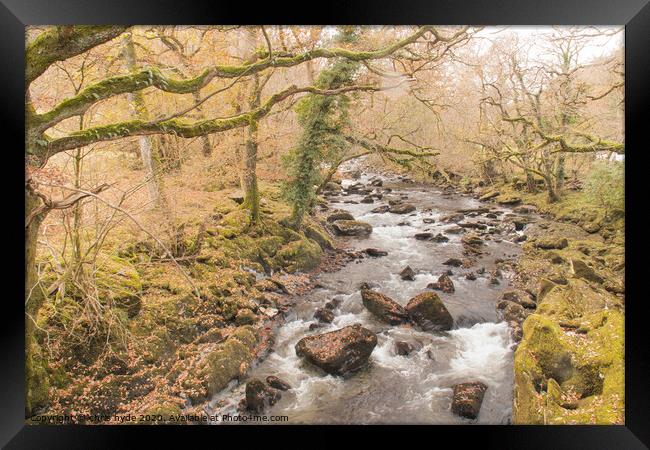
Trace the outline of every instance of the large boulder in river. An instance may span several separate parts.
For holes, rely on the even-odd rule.
[[[340,220],[354,220],[354,218],[349,212],[341,210],[336,210],[329,214],[327,218],[327,222],[331,223]]]
[[[372,226],[365,222],[353,220],[338,220],[331,224],[333,228],[337,235],[352,236],[366,236],[372,233]]]
[[[453,386],[453,397],[451,409],[454,414],[470,419],[474,419],[478,416],[487,386],[480,382],[469,382],[458,384]]]
[[[303,358],[312,364],[333,375],[345,375],[364,367],[377,343],[377,338],[374,333],[358,324],[354,324],[335,331],[317,335],[308,336],[300,340],[296,345],[295,349],[298,356]]]
[[[408,303],[405,308],[408,314],[414,322],[418,324],[421,328],[427,331],[439,331],[450,330],[453,325],[453,319],[442,301],[435,292],[424,292],[412,298]]]
[[[399,203],[389,207],[389,212],[396,214],[406,214],[412,212],[416,210],[416,208],[414,205],[406,203]]]
[[[375,316],[380,320],[391,325],[395,325],[408,322],[408,314],[404,308],[386,295],[367,289],[362,289],[361,293],[363,305]]]

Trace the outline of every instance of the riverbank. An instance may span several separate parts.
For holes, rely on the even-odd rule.
[[[313,288],[315,274],[340,267],[347,255],[335,250],[327,232],[315,218],[307,219],[303,231],[296,232],[284,226],[280,220],[289,214],[289,208],[282,200],[277,185],[263,183],[263,221],[257,225],[249,225],[247,213],[238,206],[242,200],[237,191],[229,190],[214,193],[212,201],[197,212],[202,218],[183,221],[182,245],[189,249],[197,248],[176,259],[180,267],[160,254],[160,249],[149,239],[136,240],[126,231],[115,230],[119,236],[103,250],[98,268],[99,303],[102,309],[102,327],[93,327],[82,301],[70,286],[63,298],[53,298],[43,309],[38,319],[41,354],[37,372],[40,377],[37,414],[99,415],[110,416],[128,414],[167,418],[180,413],[201,413],[200,405],[232,382],[243,378],[252,364],[272,346],[273,329],[291,305],[291,298]],[[189,276],[194,286],[190,286],[180,270]],[[201,291],[198,299],[194,287]]]
[[[513,411],[513,422],[519,424],[624,424],[624,270],[625,266],[624,239],[624,217],[620,215],[607,218],[578,191],[569,191],[558,203],[548,204],[543,193],[530,195],[509,185],[491,186],[479,193],[484,201],[504,201],[532,205],[531,209],[539,211],[545,219],[526,226],[524,232],[527,238],[523,246],[523,253],[515,267],[517,275],[515,285],[536,302],[536,309],[523,323],[523,336],[515,353],[514,364],[515,381]]]

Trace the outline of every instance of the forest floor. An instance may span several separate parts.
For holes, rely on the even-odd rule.
[[[70,288],[65,296],[48,303],[37,320],[41,347],[42,409],[43,414],[100,415],[117,424],[119,415],[134,414],[137,422],[151,415],[166,421],[176,414],[203,414],[202,405],[219,391],[245,377],[249,367],[267,353],[293,295],[305,293],[313,287],[317,273],[339,269],[351,256],[338,248],[319,217],[310,217],[299,234],[281,224],[289,212],[276,183],[262,183],[263,221],[251,227],[235,189],[213,189],[192,214],[184,214],[182,244],[187,248],[200,247],[200,251],[178,261],[200,292],[200,299],[173,262],[160,257],[152,241],[123,236],[103,252],[103,264],[98,271],[97,300],[110,319],[103,325],[94,324],[85,304]],[[475,190],[486,201],[509,201],[532,206],[544,219],[525,225],[524,252],[515,267],[518,288],[536,302],[536,309],[523,320],[522,338],[515,355],[514,423],[623,423],[624,217],[608,218],[586,201],[580,192],[568,191],[560,203],[548,204],[543,194],[528,194],[505,184]],[[256,280],[255,272],[269,275]]]

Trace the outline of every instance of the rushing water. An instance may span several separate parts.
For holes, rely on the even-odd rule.
[[[471,197],[457,194],[445,194],[433,188],[384,177],[381,192],[387,187],[393,190],[373,204],[345,203],[346,200],[359,201],[364,195],[349,195],[331,198],[330,207],[348,211],[357,219],[371,224],[374,232],[367,238],[343,238],[345,245],[357,250],[373,247],[387,251],[388,256],[355,260],[339,271],[320,275],[318,280],[321,287],[300,298],[276,336],[274,351],[251,372],[250,376],[262,379],[271,374],[289,382],[293,389],[282,393],[282,399],[267,411],[267,415],[288,415],[290,423],[319,423],[336,424],[387,423],[461,424],[471,422],[451,414],[452,385],[469,381],[482,381],[488,386],[477,423],[504,424],[510,421],[513,383],[512,348],[507,323],[498,322],[495,305],[501,293],[507,286],[506,276],[499,285],[491,285],[487,273],[496,267],[495,259],[518,254],[518,245],[508,242],[485,241],[485,252],[471,269],[453,268],[454,294],[438,293],[455,320],[454,329],[446,333],[423,332],[409,326],[389,326],[378,321],[362,306],[359,285],[368,281],[374,289],[404,305],[450,267],[441,264],[450,257],[462,257],[461,235],[448,234],[449,242],[443,243],[416,240],[413,234],[424,231],[439,232],[455,224],[441,223],[438,219],[457,210],[484,206]],[[303,337],[335,330],[357,322],[377,333],[378,342],[366,367],[347,379],[324,374],[296,356],[294,345]],[[236,404],[243,396],[243,384],[215,397],[211,403],[214,412],[236,414]],[[314,311],[336,296],[341,300],[333,322],[310,332]],[[371,213],[372,209],[400,196],[408,196],[407,202],[418,206],[413,214]],[[408,356],[398,356],[395,351],[395,341],[409,341],[416,349]],[[398,274],[408,264],[417,274],[414,281],[403,281]],[[487,272],[474,281],[466,280],[464,274],[484,266]],[[373,175],[363,175],[359,181],[366,186]],[[422,222],[426,218],[435,219],[434,223]]]

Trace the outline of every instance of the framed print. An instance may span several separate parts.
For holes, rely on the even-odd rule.
[[[169,1],[109,2],[2,2],[5,136],[17,137],[17,145],[5,145],[10,179],[6,199],[17,203],[9,215],[26,240],[6,239],[26,265],[7,278],[5,330],[2,441],[9,448],[113,448],[129,444],[133,432],[178,438],[177,430],[210,434],[209,440],[255,429],[297,439],[293,433],[392,433],[392,427],[409,425],[408,433],[441,433],[501,448],[646,448],[648,440],[643,297],[636,296],[643,251],[643,162],[650,9],[645,0],[546,3],[501,1],[489,3],[422,2],[331,5],[316,14],[267,6],[254,12],[231,5],[181,5]],[[18,292],[18,272],[25,278],[23,293]]]

